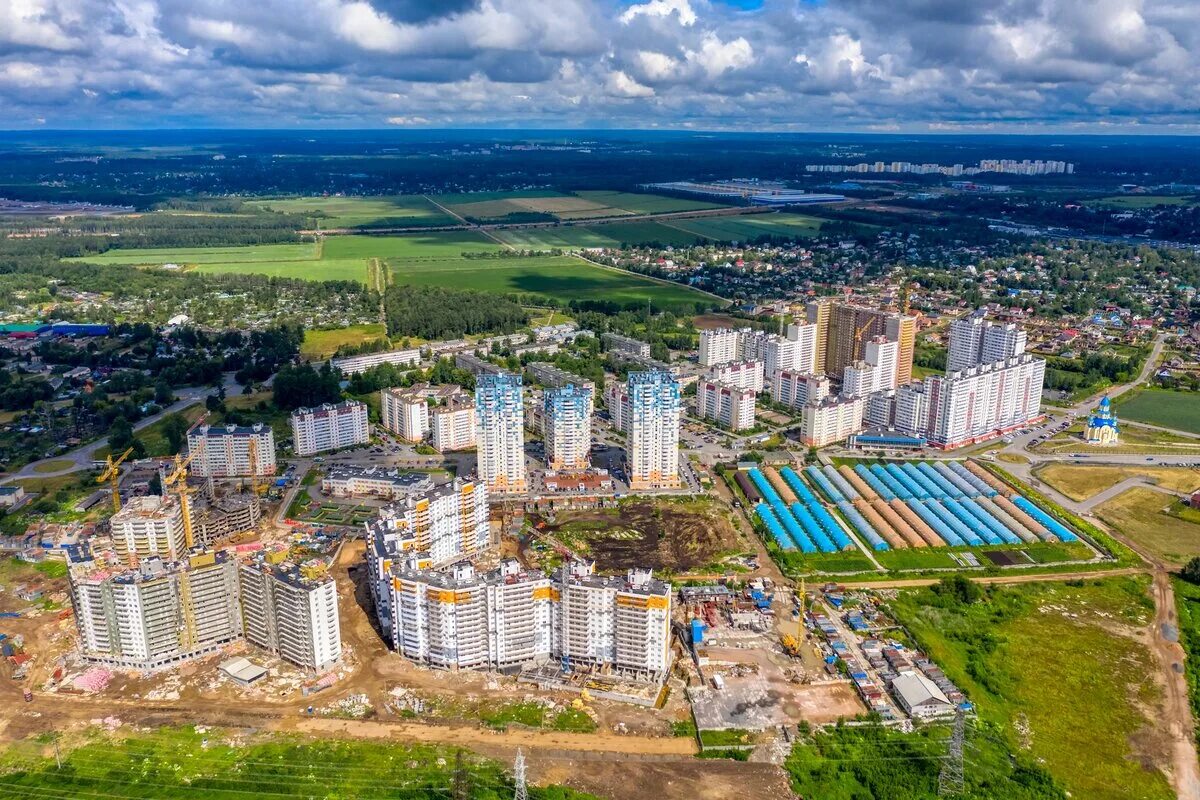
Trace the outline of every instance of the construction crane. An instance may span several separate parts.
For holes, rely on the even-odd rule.
[[[99,484],[111,481],[111,491],[114,514],[121,511],[121,502],[119,490],[120,466],[134,452],[132,446],[114,460],[111,453],[106,456],[105,465],[101,473],[95,481]]]
[[[251,487],[252,491],[256,494],[261,494],[264,489],[260,482],[258,439],[252,436],[248,440],[248,452]]]
[[[186,480],[188,472],[187,468],[193,458],[194,452],[185,458],[179,455],[175,455],[171,471],[162,478],[164,490],[173,492],[179,499],[187,549],[194,547],[194,535],[190,502],[190,497],[196,490],[188,486]]]

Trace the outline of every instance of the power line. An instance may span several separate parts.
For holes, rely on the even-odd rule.
[[[947,753],[942,763],[942,767],[938,777],[938,797],[944,797],[962,796],[964,788],[964,768],[965,712],[960,705],[956,711],[955,722]]]
[[[519,747],[514,764],[514,773],[515,787],[514,800],[529,800],[528,792],[526,784],[525,759],[522,751]]]

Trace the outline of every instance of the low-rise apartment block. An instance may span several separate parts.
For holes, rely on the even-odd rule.
[[[649,343],[619,334],[613,333],[602,333],[601,340],[607,351],[623,352],[633,355],[649,358],[651,354],[651,348]]]
[[[383,364],[391,364],[401,366],[413,366],[420,363],[420,350],[413,348],[384,352],[351,356],[331,359],[331,365],[346,375],[352,375],[363,372],[373,367]]]
[[[427,473],[403,472],[378,466],[365,467],[352,465],[338,465],[330,468],[322,479],[321,491],[328,496],[349,498],[366,497],[388,500],[393,500],[413,494],[425,493],[433,489],[433,481]]]

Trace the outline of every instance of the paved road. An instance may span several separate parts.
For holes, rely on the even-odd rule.
[[[108,444],[108,437],[105,436],[63,454],[29,463],[16,473],[4,479],[3,483],[18,478],[42,478],[59,476],[77,471],[89,469],[96,458],[96,452]],[[132,426],[135,433],[157,422],[170,414],[176,413],[203,401],[209,395],[213,393],[213,388],[207,387],[190,387],[176,391],[177,401],[156,414],[141,419]],[[70,467],[49,471],[36,471],[36,466],[45,462],[65,461],[72,462]],[[240,391],[240,387],[234,382],[231,373],[226,375],[225,384],[227,395],[232,395]]]
[[[1154,342],[1152,349],[1139,374],[1134,380],[1124,384],[1110,387],[1078,403],[1070,409],[1070,414],[1076,417],[1085,416],[1090,413],[1102,396],[1107,395],[1111,398],[1116,398],[1148,380],[1156,368],[1164,350],[1166,339],[1166,333],[1160,333]]]

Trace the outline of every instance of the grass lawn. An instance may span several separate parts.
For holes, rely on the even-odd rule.
[[[53,459],[33,465],[33,472],[42,474],[56,472],[60,470],[67,469],[73,466],[73,462],[67,459]]]
[[[353,345],[385,338],[386,334],[385,327],[382,323],[353,325],[342,328],[325,330],[307,329],[300,350],[301,355],[310,360],[324,360],[334,355],[341,346]]]
[[[1153,425],[1200,434],[1200,393],[1148,388],[1128,393],[1119,397],[1116,402],[1117,410],[1121,418]]]
[[[93,733],[64,735],[60,741],[62,767],[58,770],[50,741],[24,740],[4,753],[4,774],[0,776],[0,791],[12,797],[186,797],[198,800],[253,800],[264,797],[330,798],[377,797],[449,797],[457,757],[451,748],[383,742],[237,734],[209,730],[202,734],[189,729],[162,728],[128,737]],[[471,797],[488,798],[512,797],[514,788],[504,765],[463,751],[462,764],[475,788]],[[532,799],[583,800],[591,796],[560,787],[528,788]]]
[[[1077,501],[1086,500],[1128,478],[1135,477],[1144,477],[1167,489],[1179,492],[1189,492],[1200,486],[1200,471],[1194,468],[1141,466],[1129,467],[1049,463],[1035,471],[1039,478],[1066,496]]]
[[[1039,761],[1072,796],[1092,800],[1166,800],[1174,795],[1161,768],[1170,751],[1168,734],[1156,728],[1162,692],[1155,679],[1153,659],[1140,638],[1153,617],[1146,578],[1116,577],[1082,584],[1042,583],[990,588],[981,601],[964,602],[925,590],[902,592],[889,606],[925,651],[975,703],[982,723],[993,728],[1022,759]],[[1031,796],[985,792],[972,797]]]
[[[382,197],[297,197],[261,200],[250,205],[281,213],[304,216],[320,224],[321,228],[365,228],[438,226],[459,224],[457,220],[440,210],[424,197],[417,195],[403,195]]]
[[[1169,513],[1176,504],[1172,497],[1150,489],[1133,488],[1095,508],[1093,513],[1108,524],[1118,529],[1132,540],[1170,563],[1181,565],[1193,556],[1200,555],[1200,524],[1196,524]]]
[[[1178,578],[1172,578],[1173,584],[1181,645],[1185,648],[1187,657],[1184,661],[1185,673],[1189,689],[1189,694],[1194,717],[1200,717],[1200,587]]]
[[[1082,438],[1083,424],[1073,426],[1030,449],[1040,453],[1087,454],[1195,454],[1200,458],[1200,439],[1175,434],[1165,431],[1155,430],[1131,424],[1122,424],[1120,434],[1120,445],[1101,447],[1087,444]]]

